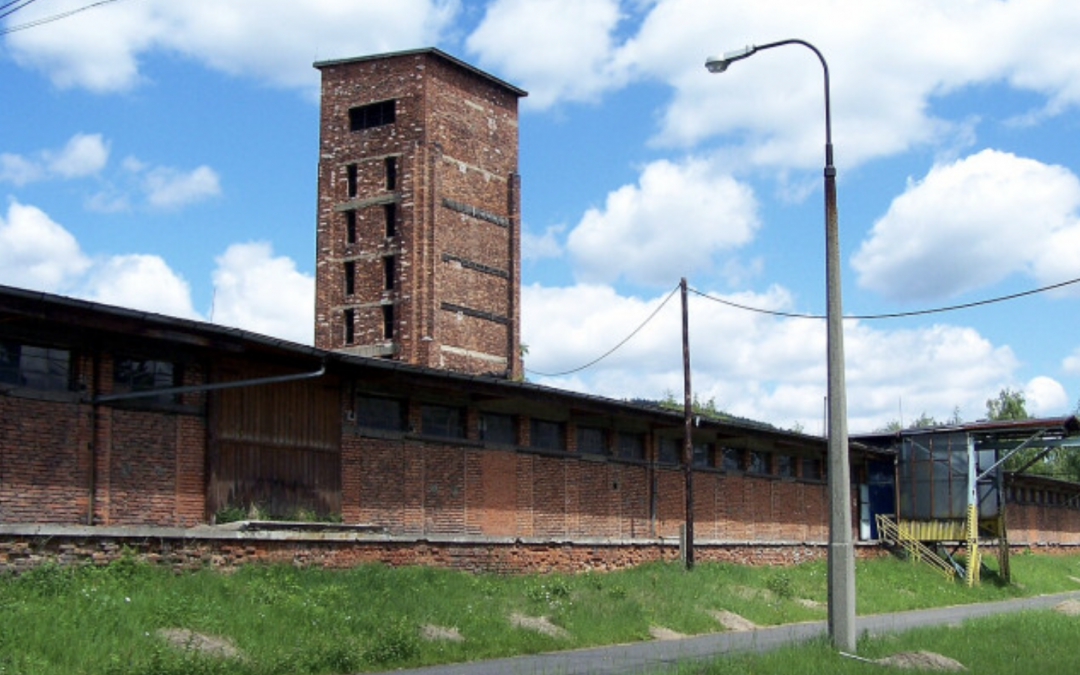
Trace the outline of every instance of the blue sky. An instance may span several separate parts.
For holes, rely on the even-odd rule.
[[[663,304],[683,276],[699,292],[746,306],[796,314],[824,313],[822,69],[813,53],[797,45],[765,50],[715,76],[702,67],[707,55],[794,37],[815,43],[829,61],[846,314],[862,316],[901,313],[990,299],[1080,279],[1080,43],[1080,6],[1070,0],[754,0],[529,0],[453,1],[116,0],[58,20],[24,27],[93,4],[87,0],[36,0],[0,20],[0,283],[230,325],[310,344],[312,332],[318,74],[312,62],[434,45],[528,91],[519,116],[523,187],[523,333],[531,381],[619,398],[657,398],[682,389],[678,297]],[[845,322],[850,430],[855,433],[920,416],[977,418],[1002,387],[1023,391],[1036,415],[1066,415],[1080,403],[1080,283],[1057,290],[964,310],[893,319],[853,319]],[[699,397],[737,414],[820,434],[825,384],[824,322],[749,312],[691,295],[692,378]],[[619,343],[655,314],[624,346],[589,368],[578,370]]]

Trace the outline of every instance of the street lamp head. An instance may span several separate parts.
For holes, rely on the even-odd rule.
[[[743,48],[726,52],[721,56],[712,56],[708,58],[705,63],[706,68],[712,73],[721,73],[727,70],[731,63],[748,57],[758,50],[753,46],[747,46]]]

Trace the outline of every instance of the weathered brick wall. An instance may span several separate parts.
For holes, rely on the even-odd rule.
[[[603,538],[610,539],[677,538],[684,519],[684,471],[563,453],[547,453],[486,448],[410,437],[378,438],[346,433],[343,438],[343,500],[346,521],[383,526],[390,534],[406,536],[451,535],[515,536],[561,539]],[[822,542],[828,540],[825,484],[709,471],[694,471],[695,534],[698,539],[720,541],[795,542]],[[654,518],[651,500],[656,502]]]
[[[1061,506],[1009,503],[1006,507],[1007,529],[1010,543],[1020,545],[1057,544],[1080,544],[1080,509]]]
[[[323,65],[316,245],[316,347],[382,353],[392,344],[395,358],[424,365],[474,373],[505,372],[519,374],[519,205],[517,169],[517,96],[510,90],[428,52]],[[349,128],[349,108],[394,99],[396,123],[354,131]],[[396,209],[396,236],[386,239],[383,205],[392,200]],[[354,293],[345,294],[344,265],[349,261],[357,266]],[[395,257],[393,289],[385,288],[382,257]],[[354,338],[351,346],[345,343],[345,309],[354,312]],[[386,339],[383,306],[393,306],[393,335]],[[349,243],[346,212],[352,210],[356,217],[355,243]],[[388,185],[387,158],[394,161],[395,181]],[[464,317],[458,307],[474,310]],[[351,165],[354,192],[349,191]]]
[[[0,396],[0,523],[77,523],[86,521],[89,504],[90,464],[89,439],[90,409],[88,405],[57,400],[40,400],[19,396]]]

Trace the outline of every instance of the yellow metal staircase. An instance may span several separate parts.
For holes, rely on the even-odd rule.
[[[890,516],[883,514],[876,514],[879,537],[900,546],[910,554],[913,559],[925,562],[938,570],[948,579],[952,579],[957,572],[951,563],[940,556],[897,524]]]

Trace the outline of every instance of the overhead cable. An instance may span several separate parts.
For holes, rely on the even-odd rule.
[[[66,18],[90,9],[120,1],[121,0],[99,0],[99,1],[62,13],[30,21],[25,23],[7,27],[0,29],[0,35],[4,35],[27,29],[32,28]],[[5,17],[35,0],[26,0],[25,4],[19,6],[4,14],[0,14],[0,19]]]
[[[671,299],[680,288],[677,285],[652,313],[633,331],[617,344],[602,355],[583,365],[573,369],[562,372],[554,373],[545,373],[527,369],[526,372],[543,377],[559,377],[572,374],[586,369],[600,362],[615,352],[623,346],[655,318],[660,311]]]
[[[862,320],[878,320],[899,318],[949,312],[1002,302],[1057,289],[1073,284],[1080,283],[1080,278],[1075,278],[1070,280],[1050,285],[1017,293],[961,304],[935,308],[893,313],[858,315],[845,315],[843,319]],[[711,295],[691,288],[689,291],[703,298],[734,308],[757,313],[787,318],[810,319],[825,319],[826,315],[787,312],[772,310],[740,304]]]

